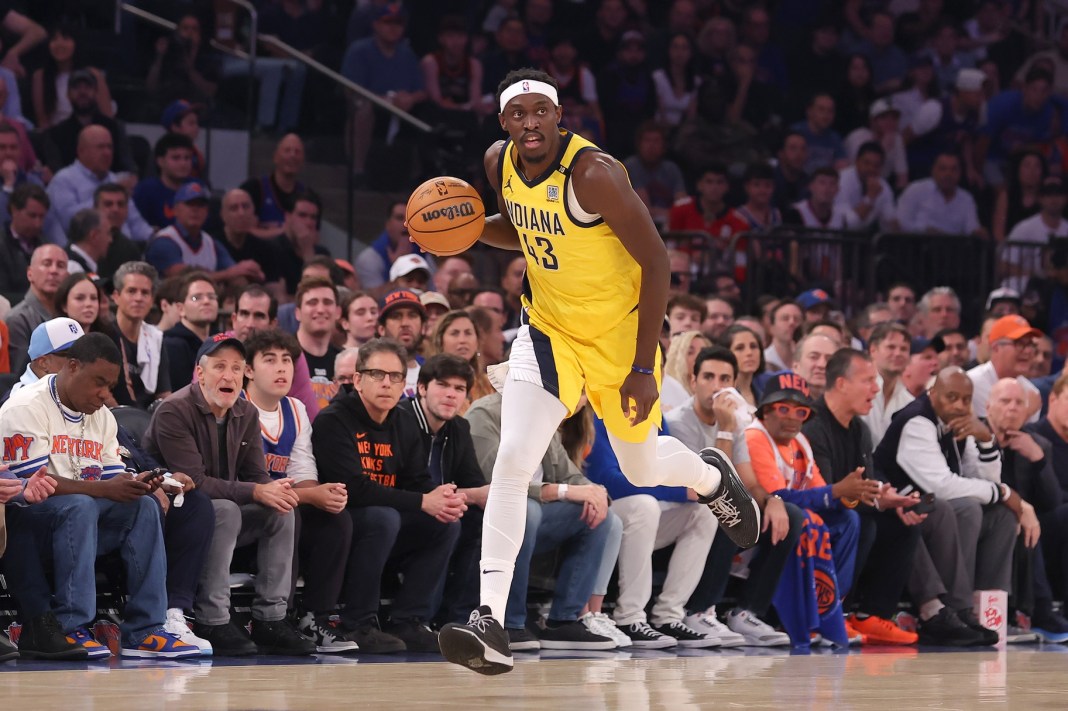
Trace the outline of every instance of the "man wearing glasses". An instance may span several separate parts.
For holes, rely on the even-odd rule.
[[[420,427],[412,413],[396,408],[406,383],[408,355],[402,345],[390,339],[373,339],[359,348],[353,389],[338,397],[316,417],[311,440],[321,483],[340,482],[348,489],[347,509],[353,524],[353,536],[341,599],[345,606],[339,623],[345,638],[358,643],[361,653],[437,652],[437,636],[426,625],[461,530],[460,521],[467,507],[463,494],[458,493],[453,482],[435,486],[428,471],[428,455]],[[394,595],[390,618],[380,629],[375,623],[379,605],[383,570],[391,560],[404,580]]]
[[[1026,319],[1016,314],[1004,316],[994,322],[989,334],[990,360],[966,372],[973,384],[972,409],[976,417],[985,418],[987,414],[987,404],[991,390],[997,381],[1004,378],[1016,378],[1024,390],[1027,397],[1028,423],[1038,423],[1041,398],[1038,389],[1028,379],[1032,362],[1037,352],[1036,340],[1045,336],[1042,332],[1032,327]]]

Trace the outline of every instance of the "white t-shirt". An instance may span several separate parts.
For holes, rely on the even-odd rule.
[[[681,382],[669,375],[663,375],[660,397],[661,409],[665,415],[683,404],[690,396]]]
[[[877,381],[880,390],[872,403],[871,412],[861,417],[862,421],[867,424],[871,432],[873,448],[877,446],[885,435],[894,414],[914,400],[914,398],[905,386],[900,376],[896,382],[889,399],[885,399],[882,376],[878,376]]]
[[[707,447],[714,447],[720,430],[717,425],[707,425],[698,417],[694,409],[693,398],[691,397],[665,417],[670,434],[681,442],[688,448],[696,452]],[[732,462],[737,463],[750,462],[750,457],[743,429],[739,427],[734,433]]]
[[[896,219],[894,195],[886,179],[880,178],[882,190],[873,203],[873,208],[865,218],[861,220],[858,215],[858,226],[865,228],[877,223],[884,229]],[[864,199],[865,191],[854,165],[840,171],[840,183],[839,192],[836,198],[836,204],[852,209],[855,213],[857,207]]]
[[[1019,293],[1023,293],[1030,277],[1042,275],[1042,251],[1023,248],[1015,248],[1011,245],[1005,245],[1003,249],[1003,262],[1021,273],[1004,278],[1003,286],[1017,290]],[[1051,228],[1044,222],[1041,214],[1036,214],[1017,223],[1008,236],[1009,242],[1025,242],[1046,245],[1054,238],[1068,237],[1068,220],[1061,219],[1055,228]]]
[[[966,373],[973,383],[972,406],[974,414],[978,417],[985,418],[987,414],[987,405],[992,387],[998,382],[999,378],[992,363],[988,361],[971,369]],[[1039,389],[1025,377],[1019,375],[1016,379],[1028,396],[1039,395]],[[1038,422],[1040,412],[1036,410],[1027,421],[1031,423]]]
[[[894,137],[891,149],[887,151],[883,165],[882,178],[888,178],[895,175],[907,176],[908,172],[907,154],[903,140],[899,132]],[[851,163],[855,161],[860,148],[865,143],[874,141],[880,143],[870,128],[860,127],[851,132],[845,139],[845,148],[848,159]]]
[[[103,406],[92,414],[77,413],[60,404],[55,386],[56,376],[50,375],[20,389],[0,409],[0,432],[4,445],[3,460],[13,474],[26,478],[44,465],[50,475],[76,480],[97,480],[111,477],[126,470],[119,454],[116,421],[109,409]]]

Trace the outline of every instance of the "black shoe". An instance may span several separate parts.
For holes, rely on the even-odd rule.
[[[486,675],[500,674],[510,671],[514,665],[509,645],[509,638],[503,627],[492,616],[489,606],[481,606],[472,612],[467,623],[462,625],[454,623],[446,624],[439,633],[438,640],[441,653],[449,661]]]
[[[251,639],[261,654],[289,656],[301,656],[314,654],[316,650],[316,644],[299,633],[284,617],[282,620],[268,621],[253,619],[251,627]]]
[[[21,659],[64,660],[88,660],[88,652],[85,647],[69,640],[60,628],[58,620],[51,611],[25,622],[22,626],[18,642],[18,651]]]
[[[747,549],[755,545],[759,539],[761,515],[757,504],[743,484],[728,457],[720,450],[713,447],[708,447],[701,450],[699,454],[704,462],[718,470],[721,476],[720,486],[712,495],[699,497],[697,501],[707,505],[719,521],[720,530],[724,533],[740,548]]]
[[[651,627],[643,620],[630,624],[620,625],[619,629],[632,640],[632,647],[639,649],[666,649],[678,646],[678,640]]]
[[[214,656],[246,656],[258,654],[258,647],[252,640],[245,629],[231,622],[218,625],[209,625],[195,622],[192,627],[193,634],[211,643]]]
[[[981,624],[971,609],[958,611],[958,618],[968,627],[983,637],[983,646],[992,646],[998,644],[1000,638],[997,632],[986,627]]]
[[[542,649],[587,650],[611,650],[616,648],[616,642],[610,638],[593,633],[583,623],[576,621],[567,622],[555,627],[547,627],[540,632],[539,639]]]
[[[439,647],[436,633],[430,630],[421,620],[412,620],[392,621],[388,629],[388,633],[402,641],[407,651],[415,653],[439,653]]]
[[[382,631],[371,621],[366,621],[346,630],[342,638],[358,643],[360,654],[386,654],[404,652],[407,648],[405,642],[393,635]]]
[[[512,652],[521,651],[538,651],[542,647],[537,637],[525,627],[519,629],[509,628],[506,630],[509,641],[509,648]]]
[[[707,648],[719,646],[720,643],[718,639],[694,630],[680,621],[675,621],[662,625],[652,625],[653,629],[662,634],[674,638],[677,642],[677,647],[688,648]]]
[[[0,663],[17,659],[19,656],[19,651],[17,647],[11,643],[5,635],[0,634]]]
[[[921,620],[918,625],[919,641],[921,645],[963,647],[984,645],[984,636],[964,624],[957,615],[947,607],[943,607],[935,616],[925,621]]]

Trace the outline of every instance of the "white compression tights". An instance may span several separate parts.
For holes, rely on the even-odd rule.
[[[538,385],[509,378],[503,391],[501,441],[494,467],[483,527],[481,566],[481,604],[489,605],[496,620],[503,620],[516,559],[524,536],[528,486],[566,412],[564,405],[555,397]],[[702,494],[714,492],[720,485],[720,474],[676,439],[658,435],[654,427],[645,441],[638,443],[624,442],[610,433],[609,438],[623,472],[631,482],[639,486],[669,485],[689,487]]]

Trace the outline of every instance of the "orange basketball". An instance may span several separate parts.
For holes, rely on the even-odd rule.
[[[407,203],[406,212],[407,229],[414,241],[427,251],[439,256],[448,256],[461,253],[473,245],[481,235],[485,221],[485,207],[477,191],[468,183],[455,177],[441,176],[426,181],[413,191]]]

